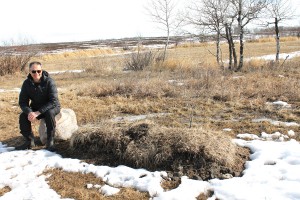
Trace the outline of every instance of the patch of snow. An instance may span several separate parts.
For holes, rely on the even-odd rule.
[[[184,84],[185,83],[175,80],[168,80],[167,82],[171,84],[173,84],[179,86],[183,86]]]
[[[0,89],[0,93],[14,92],[19,92],[22,90],[19,88],[14,88],[12,89]]]
[[[298,123],[294,122],[286,122],[278,121],[266,118],[261,118],[259,119],[254,119],[251,121],[256,123],[263,122],[268,122],[272,124],[272,125],[279,126],[300,126]]]
[[[289,130],[288,133],[288,134],[290,137],[294,137],[296,135],[294,131],[293,130]]]
[[[140,115],[136,115],[126,116],[113,118],[112,121],[116,122],[121,121],[130,121],[130,122],[142,120],[148,118],[156,117],[161,116],[163,116],[167,114],[165,113],[157,113],[155,114]]]
[[[185,176],[183,176],[182,178],[181,176],[181,181],[180,185],[176,188],[172,190],[164,192],[160,194],[153,198],[153,200],[175,200],[192,199],[196,199],[199,194],[203,193],[207,193],[207,191],[211,188],[209,183],[205,181],[192,180]]]
[[[284,107],[291,107],[291,105],[286,102],[282,101],[276,101],[271,104],[276,105]]]
[[[258,136],[254,134],[245,133],[243,134],[239,134],[238,133],[237,138],[244,139],[251,139],[252,140],[259,139],[259,137]]]
[[[233,130],[230,128],[224,128],[223,131],[226,131],[229,132]]]
[[[245,76],[233,76],[232,79],[238,79],[247,78]]]
[[[103,185],[99,191],[104,195],[107,196],[111,196],[117,194],[120,190],[120,189],[112,187],[108,185],[104,185],[104,187]]]
[[[86,70],[65,70],[63,71],[49,71],[48,73],[53,75],[57,74],[68,73],[81,73],[85,71]]]
[[[280,53],[279,55],[279,59],[288,59],[286,58],[291,59],[297,57],[299,57],[300,55],[300,51],[294,51],[296,52],[284,53]],[[269,55],[260,56],[256,57],[246,58],[245,61],[249,61],[253,59],[269,60],[275,60],[276,55],[275,54],[271,54]]]

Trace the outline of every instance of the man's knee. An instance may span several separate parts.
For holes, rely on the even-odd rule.
[[[27,114],[23,112],[19,115],[19,122],[21,123],[25,121],[28,121],[28,114]]]
[[[61,111],[59,109],[55,108],[54,109],[50,109],[45,112],[44,114],[46,118],[53,118]]]

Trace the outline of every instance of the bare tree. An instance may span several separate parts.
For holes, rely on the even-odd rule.
[[[290,0],[271,0],[271,1],[268,7],[269,13],[269,14],[274,21],[272,22],[268,22],[268,25],[273,24],[274,24],[275,31],[276,47],[276,60],[277,64],[279,62],[280,46],[280,38],[279,23],[286,20],[290,19],[293,17],[294,9],[292,9]]]
[[[220,44],[221,34],[224,28],[224,22],[226,11],[228,7],[229,6],[228,1],[220,0],[198,0],[200,1],[195,1],[188,9],[190,14],[188,15],[187,19],[190,24],[200,27],[204,32],[208,33],[212,33],[216,35],[216,54],[215,56],[218,64],[220,65]]]
[[[235,15],[228,15],[228,16],[224,22],[225,30],[225,37],[227,41],[228,45],[229,57],[229,67],[228,65],[229,70],[236,69],[237,67],[237,57],[235,45],[233,38],[233,35],[232,30],[233,24],[235,17]],[[232,67],[232,60],[234,61],[234,65]]]
[[[149,6],[145,9],[147,9],[148,13],[154,22],[160,25],[160,28],[165,31],[166,31],[166,39],[163,56],[163,61],[165,60],[169,43],[170,37],[170,33],[178,28],[182,21],[177,18],[176,8],[176,4],[175,0],[149,0]]]
[[[239,64],[236,70],[237,71],[241,70],[243,66],[244,54],[244,34],[245,28],[250,22],[255,20],[259,18],[259,16],[263,10],[264,9],[266,8],[267,4],[267,0],[230,0],[232,5],[234,9],[237,14],[237,19],[239,32],[240,50],[239,60]]]
[[[2,76],[8,74],[13,74],[17,72],[24,71],[25,67],[32,57],[36,56],[41,50],[39,46],[37,45],[32,44],[28,44],[30,40],[26,40],[24,39],[22,40],[17,42],[13,40],[3,42],[4,46],[0,46],[0,76]]]

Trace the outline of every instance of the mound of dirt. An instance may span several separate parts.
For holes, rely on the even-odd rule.
[[[81,128],[71,137],[70,145],[73,151],[91,154],[98,156],[111,156],[121,164],[125,164],[133,167],[144,168],[151,170],[164,170],[172,172],[170,176],[175,178],[186,174],[190,178],[206,180],[213,178],[227,178],[233,176],[239,176],[244,168],[244,163],[248,158],[249,150],[237,146],[233,143],[231,138],[223,133],[210,130],[206,130],[198,128],[175,128],[161,127],[151,123],[145,122],[140,122],[129,125],[105,124],[94,127],[89,126]]]

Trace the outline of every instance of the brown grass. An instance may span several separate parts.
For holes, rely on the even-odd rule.
[[[10,187],[6,186],[4,188],[0,189],[0,197],[11,191]]]
[[[105,153],[113,155],[116,159],[120,159],[129,165],[135,167],[140,167],[149,169],[164,168],[168,166],[176,169],[181,166],[187,166],[192,165],[199,170],[208,168],[214,163],[225,168],[232,168],[242,161],[236,155],[236,146],[231,142],[231,138],[223,133],[210,130],[206,130],[198,128],[170,128],[158,126],[152,123],[142,122],[118,128],[116,125],[106,123],[98,127],[84,127],[71,137],[71,147],[77,151],[83,151],[93,153]],[[207,175],[201,174],[203,179],[208,179]],[[214,174],[214,176],[222,176],[219,174]]]
[[[264,37],[262,38],[249,40],[250,43],[264,43],[271,42],[275,42],[275,38],[273,37]],[[288,37],[281,37],[280,40],[281,42],[296,41],[299,39],[296,37],[290,36]]]
[[[139,192],[133,189],[127,188],[121,188],[121,191],[117,194],[113,196],[109,197],[102,195],[96,188],[88,189],[86,184],[91,184],[95,185],[97,184],[103,186],[105,183],[91,173],[87,174],[77,173],[66,172],[58,169],[53,169],[45,172],[45,174],[52,174],[48,179],[50,187],[56,191],[63,198],[73,198],[77,200],[95,199],[100,200],[107,200],[111,199],[118,200],[128,199],[126,200],[137,199],[149,199],[149,195],[146,193]]]
[[[275,126],[267,122],[255,123],[251,120],[263,117],[281,121],[300,122],[300,93],[299,88],[300,70],[300,58],[289,59],[280,67],[254,59],[245,64],[243,71],[239,73],[219,70],[215,63],[215,59],[208,51],[214,52],[214,44],[207,44],[184,48],[173,48],[168,51],[168,58],[164,65],[156,65],[140,72],[123,72],[126,56],[72,57],[50,59],[43,62],[43,68],[49,71],[59,70],[86,69],[84,73],[77,74],[67,73],[53,76],[59,88],[59,96],[62,107],[74,109],[82,135],[77,144],[89,143],[90,149],[82,153],[78,151],[69,151],[63,156],[83,159],[88,156],[87,161],[105,165],[127,164],[133,166],[141,166],[148,163],[166,161],[166,165],[160,169],[169,169],[168,173],[182,173],[192,177],[199,174],[203,177],[210,177],[208,169],[202,171],[192,167],[196,163],[178,162],[187,158],[195,161],[201,159],[193,159],[199,151],[203,150],[203,155],[225,166],[230,166],[231,160],[223,155],[222,140],[226,142],[240,133],[251,133],[259,135],[262,131],[273,134],[276,130],[286,135],[288,130],[294,130],[297,135],[294,139],[299,140],[300,127]],[[18,92],[13,93],[0,93],[0,141],[11,146],[17,146],[22,140],[18,126],[18,116],[20,112],[18,105]],[[149,126],[147,137],[138,131],[140,138],[135,140],[129,137],[135,137],[134,125],[125,121],[114,122],[110,120],[121,116],[125,117],[144,114],[159,114],[166,113],[155,117],[151,117],[147,122]],[[275,45],[273,41],[245,43],[245,58],[275,53]],[[0,76],[0,89],[12,89],[21,86],[26,74]],[[234,157],[242,160],[235,169],[217,168],[224,173],[232,173],[243,168],[243,161],[247,160],[248,151],[240,148],[235,150]],[[282,53],[299,51],[300,40],[288,40],[281,43],[281,49]],[[278,100],[286,101],[291,104],[291,108],[279,108],[265,104]],[[111,161],[103,159],[98,162],[96,158],[103,155],[109,158],[113,155],[117,155],[116,160]],[[221,44],[223,60],[227,59],[227,44]],[[94,148],[96,152],[98,147],[107,149],[105,153],[86,153]],[[59,185],[62,179],[57,179],[52,182]],[[221,131],[225,128],[232,128],[230,132]],[[80,190],[81,186],[74,186],[73,190]],[[68,147],[68,141],[59,144],[64,145]],[[94,180],[93,176],[88,176],[87,180]],[[173,145],[171,141],[181,141]],[[139,154],[145,155],[146,159],[139,156]],[[147,147],[146,151],[139,147]],[[130,158],[125,160],[125,154]],[[62,177],[65,173],[60,171]],[[206,142],[204,147],[201,142]],[[65,188],[62,192],[70,189]]]
[[[103,56],[111,54],[112,54],[115,52],[111,49],[87,49],[85,50],[75,50],[67,52],[63,52],[54,54],[49,54],[43,55],[39,58],[43,61],[49,61],[65,59],[76,58],[82,58],[99,56]]]

